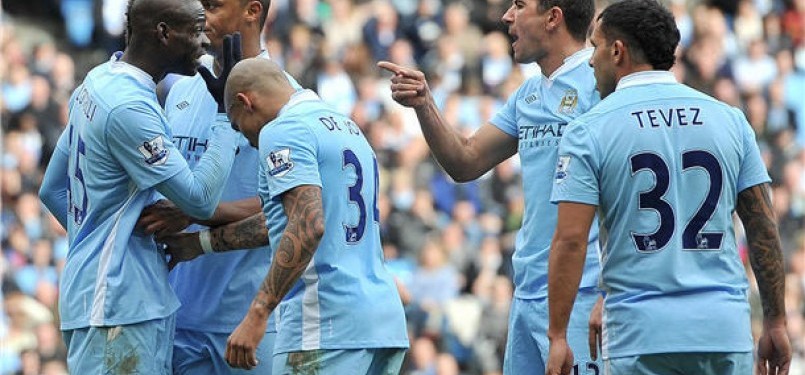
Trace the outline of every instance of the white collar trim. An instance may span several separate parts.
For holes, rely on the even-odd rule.
[[[635,86],[659,83],[662,84],[668,84],[677,83],[677,80],[672,72],[668,71],[650,70],[652,71],[645,71],[633,73],[623,77],[619,81],[616,87],[616,91],[626,88]]]
[[[570,70],[575,68],[583,63],[589,62],[590,59],[594,50],[593,48],[584,48],[565,58],[562,65],[548,77],[548,80],[552,81],[562,74]]]
[[[316,100],[320,100],[319,96],[313,91],[308,89],[304,89],[296,92],[292,95],[290,99],[280,110],[277,116],[280,116],[288,109],[303,102]]]
[[[110,70],[114,73],[121,73],[130,75],[137,80],[137,81],[153,90],[157,88],[152,76],[134,65],[119,60],[113,55],[110,59],[111,66]]]

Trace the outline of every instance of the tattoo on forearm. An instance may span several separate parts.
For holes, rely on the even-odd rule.
[[[324,231],[324,215],[322,206],[321,187],[304,185],[283,194],[283,203],[288,220],[287,224],[275,254],[268,275],[264,279],[254,303],[264,306],[270,311],[274,309],[299,278],[310,262],[314,255]]]
[[[210,239],[213,249],[219,251],[223,251],[245,249],[252,249],[269,244],[268,233],[265,222],[265,217],[261,212],[245,219],[229,224],[214,228],[210,233]]]
[[[768,184],[761,184],[742,191],[738,197],[736,210],[744,225],[748,242],[750,262],[756,278],[762,302],[763,313],[765,318],[776,318],[785,316],[784,296],[785,286],[785,277],[783,259],[777,226],[774,217]]]

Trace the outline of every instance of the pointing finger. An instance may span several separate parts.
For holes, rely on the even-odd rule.
[[[401,74],[401,71],[403,68],[396,64],[386,61],[381,61],[376,64],[379,68],[383,69],[395,74]]]

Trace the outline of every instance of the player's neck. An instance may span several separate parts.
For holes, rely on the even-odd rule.
[[[629,65],[628,67],[624,67],[616,70],[615,75],[616,73],[616,81],[619,82],[623,78],[629,75],[636,73],[649,71],[653,71],[655,69],[649,64],[639,64],[635,65]]]
[[[555,48],[550,49],[548,53],[541,59],[537,61],[545,77],[549,77],[564,64],[565,60],[572,55],[585,48],[585,43],[568,38],[570,40],[563,40],[557,44]]]
[[[150,57],[156,55],[153,51],[146,51],[146,53],[138,53],[129,48],[128,47],[120,58],[120,60],[129,64],[145,72],[151,76],[155,83],[158,83],[166,75],[166,71],[163,66]]]

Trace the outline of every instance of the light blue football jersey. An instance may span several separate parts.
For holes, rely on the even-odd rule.
[[[152,201],[155,186],[187,168],[186,163],[171,142],[170,133],[155,94],[155,83],[147,73],[125,62],[110,61],[93,69],[71,97],[68,126],[56,146],[69,154],[69,187],[68,234],[70,246],[60,285],[59,305],[62,330],[88,327],[130,324],[169,316],[180,306],[168,283],[165,256],[157,247],[153,237],[135,230],[135,224],[143,208]]]
[[[177,328],[208,332],[231,333],[244,317],[268,270],[271,258],[269,246],[257,249],[218,253],[198,258],[190,262],[180,263],[169,275],[170,282],[182,305],[177,314]],[[211,127],[217,115],[217,104],[207,89],[202,76],[183,77],[173,85],[166,100],[165,110],[173,135],[173,141],[192,169],[205,152],[211,133]],[[258,150],[250,146],[246,138],[240,134],[234,166],[226,185],[221,202],[236,201],[258,195]],[[301,91],[301,86],[286,73],[287,78],[294,88]],[[267,326],[267,332],[275,332],[273,314]],[[186,230],[197,231],[206,227],[194,225]],[[269,58],[265,52],[259,56]]]
[[[276,252],[287,223],[281,199],[283,193],[301,185],[321,186],[325,221],[325,232],[311,263],[277,308],[278,330],[274,354],[301,350],[375,348],[390,347],[407,348],[408,344],[404,312],[394,280],[384,265],[379,233],[377,203],[378,172],[374,152],[357,125],[322,102],[313,91],[305,90],[296,93],[282,109],[276,119],[266,125],[260,133],[260,193],[267,222],[272,252]]]
[[[674,352],[749,352],[753,348],[745,271],[737,252],[733,224],[737,194],[746,188],[770,181],[760,156],[752,129],[740,111],[675,81],[671,72],[653,71],[633,74],[621,79],[616,90],[592,110],[569,125],[561,146],[552,200],[596,205],[610,237],[602,256],[603,284],[606,293],[603,339],[603,358]]]
[[[513,260],[515,291],[515,297],[529,299],[547,297],[548,265],[549,251],[557,220],[557,207],[549,204],[559,144],[569,122],[587,111],[601,100],[596,88],[592,69],[588,64],[593,49],[584,49],[568,57],[560,68],[547,78],[541,75],[533,77],[522,84],[490,122],[506,133],[518,139],[518,151],[521,160],[525,202],[523,223],[517,235]],[[596,287],[599,275],[598,224],[594,224],[590,234],[587,256],[581,287]]]

